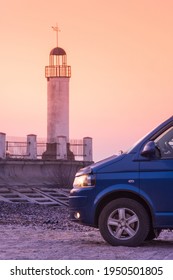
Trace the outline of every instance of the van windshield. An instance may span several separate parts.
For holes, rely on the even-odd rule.
[[[136,146],[141,142],[142,142],[143,138],[144,140],[146,136],[147,137],[153,130],[150,131],[150,132],[146,134],[142,137],[139,139],[138,138],[138,142],[137,140],[131,147],[128,147],[130,148],[126,150],[126,153],[130,153],[135,147]]]

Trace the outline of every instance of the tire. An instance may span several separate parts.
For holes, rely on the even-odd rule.
[[[112,201],[104,207],[99,217],[99,229],[102,236],[108,243],[114,246],[125,246],[134,247],[140,245],[147,237],[150,230],[150,222],[149,217],[145,209],[141,204],[134,200],[126,198],[120,198]]]

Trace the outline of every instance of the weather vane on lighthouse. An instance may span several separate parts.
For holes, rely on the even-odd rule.
[[[57,26],[52,26],[53,31],[57,32],[56,33],[57,46],[58,48],[58,32],[62,31],[59,29],[57,22],[56,25]]]

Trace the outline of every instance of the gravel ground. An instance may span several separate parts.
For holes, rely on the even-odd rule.
[[[112,247],[103,240],[98,230],[93,228],[79,225],[70,221],[68,215],[68,208],[66,207],[40,205],[28,203],[12,203],[0,202],[0,260],[22,260],[26,259],[30,260],[57,259],[65,260],[90,259],[107,259],[118,260],[151,259],[162,260],[166,259],[173,260],[173,232],[164,231],[160,234],[159,238],[152,241],[143,243],[140,247],[133,248],[123,247]]]

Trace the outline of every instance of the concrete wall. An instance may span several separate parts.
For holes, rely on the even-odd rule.
[[[39,160],[4,160],[0,159],[0,186],[48,186],[55,185],[60,188],[71,188],[72,186],[75,174],[79,169],[91,164],[91,162],[78,161],[56,160],[47,161]]]

